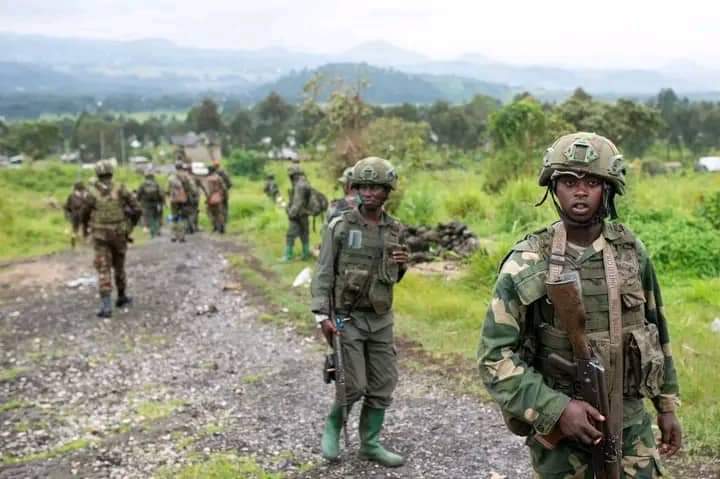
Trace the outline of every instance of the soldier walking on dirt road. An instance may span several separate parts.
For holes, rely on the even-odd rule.
[[[74,248],[77,242],[78,234],[80,231],[85,239],[88,234],[88,223],[83,220],[82,215],[87,199],[88,193],[82,181],[78,181],[73,185],[73,190],[67,198],[63,208],[67,219],[71,222],[72,229],[71,246]]]
[[[499,404],[511,431],[526,437],[537,478],[654,478],[664,474],[659,455],[673,455],[682,445],[682,430],[674,411],[679,403],[678,379],[671,354],[669,333],[656,274],[646,248],[624,224],[607,222],[616,218],[614,198],[625,191],[625,169],[622,156],[611,141],[593,133],[576,133],[560,137],[546,152],[539,181],[554,202],[561,221],[532,233],[513,247],[502,263],[484,325],[478,354],[480,370],[485,386]],[[656,419],[661,435],[659,451],[656,446],[651,417],[644,407],[644,399],[650,399],[657,413]]]
[[[127,280],[125,270],[125,256],[131,231],[141,216],[141,209],[130,192],[121,184],[112,183],[113,164],[103,159],[95,167],[97,178],[93,188],[89,193],[83,213],[83,218],[91,223],[95,254],[95,266],[98,272],[98,282],[101,304],[98,317],[109,318],[112,314],[111,296],[112,292],[112,273],[114,269],[116,287],[118,292],[116,304],[118,308],[131,304],[132,300],[127,294]]]
[[[402,466],[405,458],[386,449],[378,442],[386,411],[392,401],[392,395],[398,380],[397,359],[394,347],[392,299],[393,286],[404,276],[408,259],[408,252],[401,240],[401,224],[382,209],[397,181],[395,170],[389,162],[381,158],[371,157],[359,161],[354,167],[352,179],[362,199],[359,208],[347,211],[330,223],[324,235],[316,272],[311,287],[312,297],[311,309],[327,340],[332,343],[334,334],[341,334],[341,354],[344,365],[346,396],[336,400],[326,420],[321,445],[323,457],[335,461],[339,456],[339,438],[345,414],[356,401],[363,399],[359,428],[361,442],[360,456],[388,467]],[[331,311],[331,304],[336,305],[337,311]],[[335,317],[337,322],[333,324],[330,317]]]

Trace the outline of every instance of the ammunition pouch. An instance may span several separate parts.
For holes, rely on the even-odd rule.
[[[660,394],[664,379],[664,358],[660,344],[658,331],[655,324],[649,323],[633,330],[626,335],[624,343],[625,352],[624,375],[624,396],[632,398],[653,398]]]
[[[338,303],[340,308],[346,311],[351,311],[362,297],[368,283],[370,275],[369,271],[365,269],[353,268],[348,268],[340,278],[336,287],[339,293]]]

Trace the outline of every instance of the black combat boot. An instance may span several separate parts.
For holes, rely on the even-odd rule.
[[[128,306],[132,304],[132,297],[126,296],[125,291],[119,291],[118,293],[118,297],[116,301],[116,307],[120,308],[124,306]]]
[[[98,310],[97,316],[101,318],[110,318],[112,315],[112,304],[110,296],[101,296],[101,306],[99,312]]]

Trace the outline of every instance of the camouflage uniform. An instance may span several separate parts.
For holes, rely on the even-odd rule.
[[[533,466],[538,478],[592,478],[589,448],[577,442],[565,439],[553,450],[546,449],[532,436],[535,432],[544,435],[551,432],[574,393],[573,382],[548,366],[548,354],[555,353],[572,360],[572,351],[567,334],[562,328],[547,295],[546,283],[555,228],[549,227],[533,233],[514,246],[502,264],[485,320],[478,354],[480,372],[487,389],[500,406],[509,423],[520,435],[527,435]],[[644,246],[627,227],[619,224],[604,223],[601,236],[586,249],[567,243],[563,272],[575,271],[579,273],[582,298],[587,317],[586,332],[591,345],[612,377],[614,372],[609,356],[609,340],[610,306],[603,259],[603,248],[610,248],[617,266],[622,304],[623,353],[625,368],[620,373],[623,379],[623,442],[622,446],[624,477],[651,478],[663,474],[649,415],[643,405],[643,397],[651,399],[658,412],[673,412],[678,402],[678,382],[670,350],[668,329],[655,270]],[[587,152],[590,167],[567,164],[561,173],[586,172],[614,181],[618,193],[623,193],[624,179],[618,164],[616,174],[598,171],[601,160]],[[582,134],[569,138],[581,147],[598,145],[600,136]],[[546,161],[541,184],[549,186],[551,165]]]
[[[309,244],[309,223],[308,204],[310,199],[311,191],[310,186],[303,172],[299,166],[293,164],[289,167],[288,171],[292,182],[292,187],[289,193],[289,204],[287,207],[287,212],[289,224],[286,236],[286,248],[284,259],[289,260],[293,259],[293,250],[295,239],[300,238],[302,245],[302,256],[304,260],[310,257]]]
[[[112,184],[112,164],[102,161],[95,167],[99,178],[94,185],[94,191],[89,193],[83,215],[91,224],[94,243],[95,257],[94,264],[98,272],[98,285],[102,304],[99,316],[108,318],[111,314],[110,298],[112,291],[112,273],[114,270],[115,284],[118,292],[117,307],[130,303],[130,298],[126,296],[127,281],[125,271],[125,258],[129,236],[132,228],[140,216],[140,208],[136,201],[124,185]]]
[[[214,161],[215,170],[216,174],[221,178],[224,184],[225,193],[223,197],[223,211],[222,209],[223,219],[222,223],[223,225],[223,234],[224,232],[224,228],[228,221],[229,209],[229,191],[233,186],[231,179],[227,172],[220,167],[219,161]]]
[[[213,226],[213,232],[225,233],[225,207],[227,195],[226,185],[221,176],[211,166],[211,171],[206,179],[207,189],[207,212]]]
[[[332,201],[328,209],[325,226],[326,226],[335,218],[341,215],[346,211],[355,208],[359,203],[357,193],[354,188],[351,181],[352,173],[352,168],[347,168],[338,180],[342,184],[345,195],[344,197]]]
[[[144,182],[139,188],[137,192],[137,198],[143,209],[143,216],[149,229],[151,237],[159,236],[164,203],[165,201],[164,194],[160,186],[155,179],[153,174],[147,174]]]
[[[277,199],[277,195],[279,194],[279,189],[273,175],[268,175],[263,190],[263,191],[274,203]]]
[[[184,164],[179,161],[176,165],[176,170],[175,174],[171,175],[168,181],[168,191],[167,195],[170,201],[173,227],[172,226],[173,236],[172,241],[177,241],[184,242],[186,233],[191,227],[189,223],[191,218],[192,210],[190,202],[194,191],[194,187],[192,181],[184,170]]]
[[[388,466],[399,466],[404,461],[401,457],[385,450],[379,445],[378,438],[384,419],[384,413],[392,401],[392,394],[398,381],[397,360],[393,336],[393,318],[392,306],[394,285],[400,281],[406,269],[391,260],[391,253],[402,244],[402,228],[400,222],[383,212],[379,224],[368,222],[360,210],[348,210],[333,221],[325,232],[311,289],[312,296],[311,309],[320,323],[329,315],[329,295],[334,294],[337,317],[344,321],[341,339],[346,378],[346,401],[349,409],[359,399],[364,398],[360,422],[361,454]],[[341,405],[335,403],[327,420],[323,441],[323,455],[329,459],[336,459],[338,437],[341,426],[339,417]],[[376,182],[390,188],[394,186],[396,177],[393,168],[384,160],[372,158],[357,162],[361,169],[369,162],[375,168],[377,162],[382,162]]]
[[[83,238],[87,237],[89,224],[82,218],[83,209],[87,199],[88,193],[82,182],[76,182],[71,193],[67,198],[63,208],[66,216],[72,225],[72,230],[71,245],[74,247],[76,243],[78,232],[81,230]]]

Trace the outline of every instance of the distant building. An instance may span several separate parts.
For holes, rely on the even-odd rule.
[[[220,140],[217,135],[210,132],[198,135],[193,132],[190,132],[184,135],[177,135],[171,136],[171,144],[175,146],[176,152],[182,152],[190,163],[195,162],[210,163],[215,159],[220,160],[222,157]]]
[[[698,161],[695,167],[697,171],[720,171],[720,157],[701,157]]]

